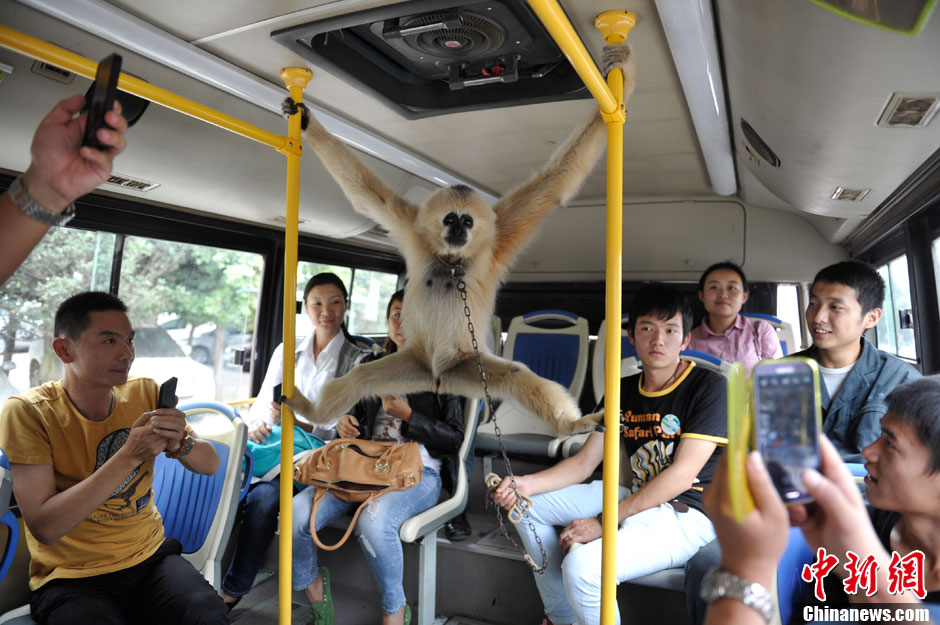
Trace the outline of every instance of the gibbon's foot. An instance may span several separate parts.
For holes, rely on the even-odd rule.
[[[282,113],[285,117],[289,117],[297,113],[298,109],[301,111],[301,129],[305,131],[309,123],[310,112],[303,102],[295,103],[291,97],[287,97],[282,103]]]
[[[632,47],[628,44],[622,43],[603,46],[602,60],[603,70],[605,77],[613,69],[618,67],[625,71],[628,65],[633,59],[633,54]]]

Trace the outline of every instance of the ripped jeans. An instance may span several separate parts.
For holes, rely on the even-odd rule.
[[[362,511],[354,530],[381,592],[383,613],[395,614],[402,609],[406,601],[403,588],[403,551],[398,531],[404,521],[436,504],[441,490],[441,479],[438,472],[424,466],[422,482],[407,490],[387,493],[375,500]],[[317,548],[310,534],[309,522],[315,488],[308,488],[293,497],[293,536],[292,587],[296,590],[304,589],[313,583],[317,575]],[[328,492],[321,502],[317,512],[316,527],[322,528],[341,516],[352,513],[359,504],[344,501]]]

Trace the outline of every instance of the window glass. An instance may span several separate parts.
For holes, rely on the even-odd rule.
[[[895,313],[898,355],[913,360],[917,358],[913,325],[911,292],[909,278],[907,256],[903,256],[893,261],[888,264],[891,281],[891,290],[890,295]]]
[[[232,401],[251,397],[251,377],[236,360],[236,353],[250,349],[263,263],[261,255],[211,247],[139,237],[127,237],[124,248],[119,295],[129,307],[131,319],[137,331],[135,362],[131,374],[154,378],[159,384],[171,377],[178,377],[177,395],[181,404],[197,400]]]
[[[788,355],[799,351],[803,343],[801,314],[799,302],[799,287],[795,284],[777,284],[777,308],[775,316],[787,323],[792,327],[794,336],[794,344],[788,347]]]
[[[348,328],[351,333],[363,335],[382,335],[387,334],[387,320],[385,316],[387,305],[391,296],[397,290],[398,276],[390,273],[362,270],[357,270],[354,275]]]
[[[10,396],[63,376],[62,363],[51,349],[55,311],[60,303],[76,293],[87,290],[108,290],[116,235],[68,228],[54,228],[0,289],[0,358],[3,367],[0,373],[0,405]]]
[[[895,316],[893,301],[891,294],[891,277],[889,271],[888,265],[884,265],[878,268],[878,272],[885,284],[886,290],[886,295],[883,307],[882,316],[878,323],[876,332],[878,347],[882,350],[897,355],[898,352]]]

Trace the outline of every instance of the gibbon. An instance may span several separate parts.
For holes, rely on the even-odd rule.
[[[328,383],[313,404],[298,391],[284,402],[297,414],[316,423],[325,423],[343,414],[364,396],[430,391],[482,398],[482,385],[457,280],[459,273],[466,284],[467,302],[475,329],[488,328],[495,305],[495,296],[512,263],[547,215],[574,195],[595,164],[605,145],[605,124],[598,112],[558,150],[545,168],[492,207],[468,187],[461,185],[435,191],[421,207],[406,201],[387,186],[342,143],[323,128],[302,104],[297,105],[289,98],[282,105],[287,116],[302,108],[304,136],[342,189],[355,210],[384,227],[399,246],[407,266],[403,327],[407,342],[402,350],[372,363],[358,365],[347,374]],[[479,347],[489,389],[494,398],[513,398],[552,426],[560,435],[592,428],[599,416],[581,417],[577,403],[560,384],[539,377],[523,364],[494,356],[478,336]],[[604,47],[604,68],[620,67],[624,73],[624,104],[634,89],[636,72],[631,47],[625,44]]]

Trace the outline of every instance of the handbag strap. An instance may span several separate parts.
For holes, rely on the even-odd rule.
[[[753,323],[754,340],[756,352],[759,361],[763,359],[762,348],[760,341],[759,333],[759,329],[760,319],[754,319]]]
[[[353,517],[341,539],[333,545],[329,546],[322,543],[318,537],[315,522],[317,511],[320,503],[327,493],[328,489],[317,488],[314,497],[309,523],[311,535],[316,545],[321,549],[327,551],[332,551],[337,549],[343,545],[348,539],[354,528],[363,509],[377,497],[379,493],[374,493],[361,503],[354,513]]]

